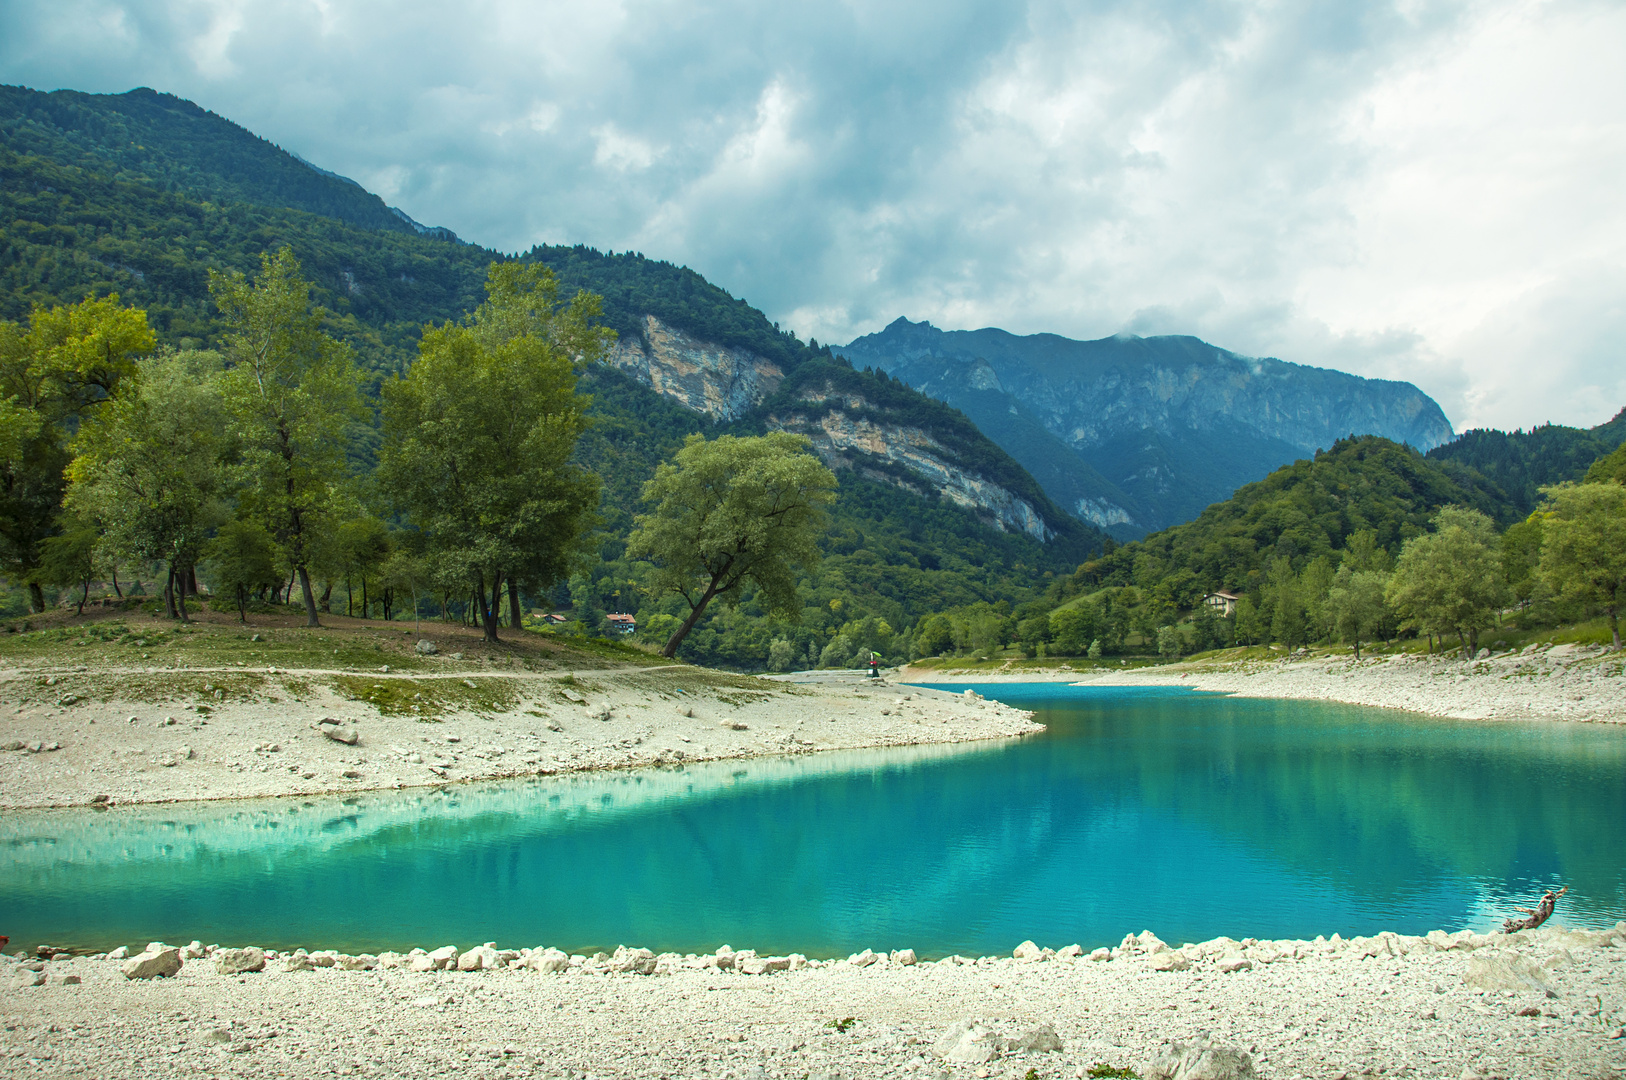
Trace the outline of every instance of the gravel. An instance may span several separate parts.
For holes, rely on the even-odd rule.
[[[556,950],[479,948],[480,968],[412,970],[414,956],[353,957],[301,950],[254,973],[222,974],[210,956],[187,961],[174,978],[125,979],[116,960],[83,957],[46,964],[0,961],[0,1074],[138,1077],[296,1075],[632,1077],[1039,1077],[1081,1078],[1100,1065],[1140,1072],[1211,1045],[1210,1061],[1248,1062],[1260,1077],[1591,1078],[1626,1070],[1626,922],[1598,933],[1552,926],[1514,936],[1453,934],[1297,941],[1216,941],[1170,949],[1149,933],[1129,938],[1099,961],[1070,948],[1014,957],[954,958],[904,963],[890,953],[869,950],[868,963],[783,957],[784,964],[748,964],[753,952],[681,957],[628,949],[555,963]],[[1464,981],[1487,957],[1538,969],[1549,989],[1483,990]],[[1183,970],[1157,970],[1153,962],[1173,952],[1188,960]],[[1251,968],[1226,970],[1232,955],[1251,961]]]

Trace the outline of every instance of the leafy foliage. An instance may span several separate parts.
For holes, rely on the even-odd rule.
[[[1581,479],[1596,459],[1609,454],[1626,442],[1626,409],[1606,423],[1587,430],[1552,423],[1513,432],[1476,428],[1427,453],[1431,463],[1469,467],[1494,485],[1505,502],[1499,519],[1504,525],[1530,514],[1540,502],[1542,487]]]

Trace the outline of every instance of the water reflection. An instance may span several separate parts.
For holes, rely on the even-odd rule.
[[[1573,885],[1567,923],[1607,923],[1626,914],[1621,858],[1626,832],[1626,732],[1585,725],[1436,722],[1345,706],[1047,685],[984,687],[987,694],[1040,711],[1046,734],[994,745],[857,752],[315,800],[8,814],[0,822],[0,916],[12,938],[106,945],[161,937],[368,949],[485,941],[595,949],[623,942],[691,952],[723,944],[830,956],[860,948],[910,945],[927,954],[1001,952],[1024,938],[1098,945],[1148,926],[1171,940],[1474,926],[1551,880]]]

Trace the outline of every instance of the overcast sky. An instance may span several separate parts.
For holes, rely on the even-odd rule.
[[[0,4],[0,82],[109,93],[144,85],[190,98],[322,166],[352,177],[420,220],[508,252],[539,242],[578,242],[685,263],[804,336],[840,344],[902,315],[946,328],[1003,327],[1015,332],[1194,334],[1239,352],[1412,381],[1437,398],[1457,427],[1602,422],[1626,404],[1626,4],[1598,2],[1020,2],[816,3],[494,0],[483,3],[212,0],[6,2]]]

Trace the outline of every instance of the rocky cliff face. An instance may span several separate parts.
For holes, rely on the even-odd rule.
[[[1038,486],[1026,477],[1033,496],[1025,497],[987,474],[974,460],[990,453],[1004,459],[1008,471],[1021,472],[962,417],[949,416],[956,443],[982,445],[983,454],[958,452],[922,426],[864,393],[863,386],[874,378],[847,371],[855,386],[839,389],[830,382],[812,379],[771,400],[787,380],[779,366],[747,350],[717,346],[645,315],[642,320],[643,338],[622,338],[608,362],[659,393],[718,421],[735,421],[768,402],[762,421],[766,426],[807,435],[822,458],[833,469],[853,469],[870,478],[923,494],[934,494],[971,511],[997,529],[1027,534],[1043,542],[1056,534],[1044,511],[1057,518],[1056,507],[1035,505],[1046,502]],[[930,405],[913,392],[890,383],[889,393],[908,397],[908,403]]]
[[[696,338],[647,314],[643,319],[643,340],[622,338],[608,358],[610,363],[662,394],[673,398],[685,406],[719,420],[735,420],[774,392],[784,380],[784,373],[777,365],[747,350],[722,347]]]
[[[1053,498],[1087,519],[1146,530],[1177,523],[1273,468],[1351,435],[1376,434],[1427,450],[1453,437],[1451,425],[1435,402],[1411,384],[1376,380],[1274,360],[1244,357],[1189,337],[1119,338],[1080,342],[1049,334],[1020,337],[995,329],[950,332],[900,319],[878,334],[868,335],[837,351],[859,366],[871,365],[964,410],[1039,478]],[[1051,441],[1007,424],[991,424],[984,416],[997,408],[1018,414],[1052,437]],[[1061,446],[1092,467],[1099,479],[1084,476],[1057,457]]]
[[[829,407],[819,416],[768,417],[770,426],[807,435],[825,463],[833,469],[853,468],[872,478],[925,493],[933,491],[958,505],[972,510],[1004,531],[1023,532],[1043,542],[1054,534],[1036,508],[1000,485],[953,464],[948,450],[921,429],[897,424],[877,423],[866,417],[855,418],[838,407]],[[877,469],[878,461],[905,469],[914,479],[903,479],[896,469]]]

